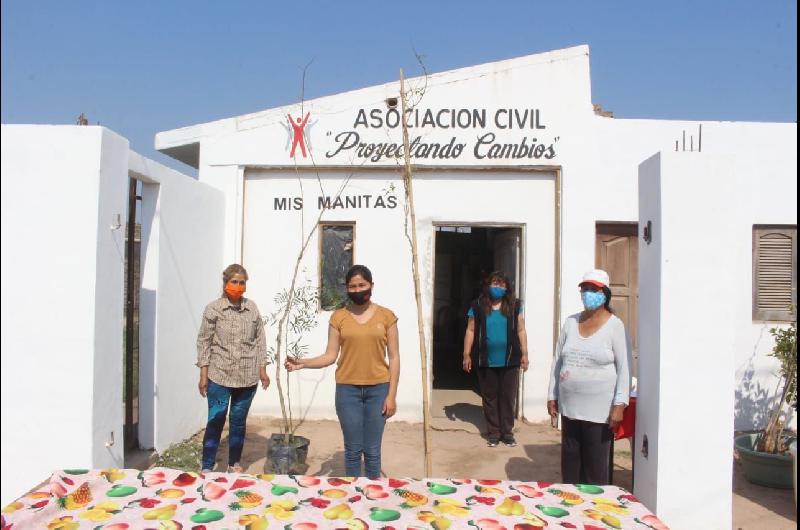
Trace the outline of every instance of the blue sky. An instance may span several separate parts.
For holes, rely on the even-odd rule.
[[[593,100],[620,118],[639,118],[797,122],[796,0],[618,1],[529,1],[525,2],[407,1],[270,2],[265,1],[68,1],[2,0],[2,123],[74,123],[80,113],[130,139],[133,150],[190,174],[193,170],[153,150],[153,137],[157,132],[288,104],[299,100],[302,66],[313,60],[306,78],[307,99],[391,81],[403,66],[409,76],[420,72],[412,49],[423,55],[427,70],[435,72],[582,44],[591,46]]]

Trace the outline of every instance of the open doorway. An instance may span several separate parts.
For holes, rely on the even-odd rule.
[[[143,455],[139,449],[138,436],[140,404],[139,394],[140,352],[139,344],[140,314],[141,260],[141,215],[142,183],[132,176],[129,180],[128,215],[125,227],[124,298],[124,313],[123,334],[124,338],[123,395],[124,425],[124,458],[126,467],[142,469],[147,463],[148,453]]]
[[[460,419],[477,424],[482,422],[481,403],[476,372],[468,374],[463,371],[462,366],[464,336],[467,324],[467,314],[471,301],[479,296],[483,280],[494,270],[500,270],[506,273],[513,283],[517,297],[522,291],[522,230],[522,226],[446,225],[435,225],[435,256],[432,357],[433,392],[432,396],[433,416]]]

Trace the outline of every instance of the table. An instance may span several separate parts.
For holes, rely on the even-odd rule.
[[[71,469],[55,472],[48,483],[2,509],[2,529],[46,528],[50,530],[118,530],[148,528],[164,530],[262,529],[311,530],[330,528],[357,530],[446,529],[510,530],[561,529],[603,530],[625,528],[662,530],[667,528],[630,493],[616,486],[566,485],[537,482],[466,479],[380,479],[281,475],[213,473],[202,474],[155,467],[145,471],[122,469],[85,470]]]

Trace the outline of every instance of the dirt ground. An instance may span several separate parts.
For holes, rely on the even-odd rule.
[[[476,420],[464,420],[464,415],[452,410],[447,414],[433,419],[432,445],[433,477],[461,477],[560,482],[560,433],[548,424],[532,424],[518,423],[515,434],[519,445],[513,449],[502,445],[489,449],[479,433],[480,423]],[[752,485],[744,479],[738,463],[734,463],[733,529],[796,529],[796,511],[792,490],[779,490]],[[389,422],[384,436],[382,460],[384,475],[391,477],[424,477],[422,425],[402,422]],[[296,433],[311,439],[308,458],[308,474],[343,475],[343,442],[338,423],[334,421],[305,421]],[[279,420],[252,416],[248,421],[248,430],[242,463],[249,473],[264,473],[266,447],[269,434],[279,431]],[[632,487],[631,455],[629,442],[623,440],[615,445],[613,483],[627,489]],[[220,448],[218,469],[222,469],[227,459],[226,435]]]

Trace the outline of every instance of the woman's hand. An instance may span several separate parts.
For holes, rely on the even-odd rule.
[[[207,396],[208,384],[208,378],[201,375],[199,380],[198,387],[200,395],[204,398]]]
[[[300,369],[304,367],[304,363],[302,359],[287,356],[287,358],[284,364],[285,369],[289,372],[295,371]]]
[[[471,356],[466,354],[463,358],[462,366],[464,371],[468,373],[471,372],[472,366]]]
[[[394,415],[396,411],[396,402],[394,397],[388,396],[385,400],[383,405],[382,412],[383,416],[388,419]]]
[[[265,367],[260,368],[259,377],[263,389],[266,390],[270,384],[270,380]]]
[[[623,417],[624,410],[626,406],[623,404],[612,406],[611,412],[609,418],[609,428],[613,431],[615,431],[622,421]]]
[[[551,427],[558,428],[558,404],[557,400],[547,400],[547,410],[549,415],[551,419]]]
[[[524,372],[528,370],[529,366],[529,360],[528,355],[523,355],[521,358],[520,365],[523,371]]]

